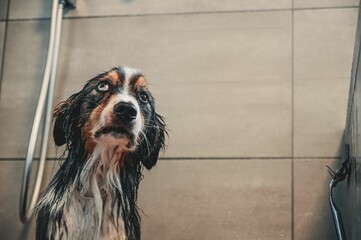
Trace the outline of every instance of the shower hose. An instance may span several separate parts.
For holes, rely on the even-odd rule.
[[[32,128],[26,157],[20,195],[19,210],[19,215],[21,222],[25,223],[31,220],[38,200],[41,185],[44,171],[50,127],[52,118],[51,116],[53,101],[54,90],[58,59],[61,33],[63,9],[65,5],[75,7],[72,3],[64,0],[53,0],[50,28],[50,34],[48,46],[48,50],[40,94],[38,101]],[[41,144],[40,157],[36,174],[35,183],[29,204],[27,204],[30,177],[34,156],[35,148],[40,127],[41,121],[43,121],[43,130]]]

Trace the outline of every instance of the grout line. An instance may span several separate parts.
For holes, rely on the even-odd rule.
[[[291,11],[297,11],[318,10],[341,9],[357,9],[359,6],[340,6],[338,7],[320,7],[300,8],[296,9],[290,8],[271,9],[237,10],[220,11],[188,12],[184,12],[162,13],[156,13],[122,14],[101,15],[85,16],[64,16],[64,20],[71,19],[86,19],[109,18],[118,18],[137,17],[160,16],[167,16],[190,15],[202,15],[211,14],[244,13],[270,12]],[[50,17],[34,17],[32,18],[25,18],[7,19],[11,22],[24,21],[48,20],[50,20]]]
[[[291,103],[292,107],[291,112],[291,137],[292,135],[291,143],[291,151],[292,155],[291,164],[291,239],[294,240],[295,238],[295,214],[294,197],[295,193],[294,186],[294,0],[292,0],[291,22]]]
[[[167,160],[213,160],[211,159],[219,160],[223,159],[228,160],[274,160],[288,160],[292,159],[305,160],[320,160],[329,159],[331,160],[342,159],[342,157],[307,157],[309,156],[301,157],[297,157],[288,156],[284,157],[161,157],[158,159]]]
[[[330,10],[335,9],[350,9],[354,8],[358,9],[360,7],[358,6],[337,6],[321,7],[304,7],[294,8],[293,5],[291,11],[300,11],[317,10],[325,10],[332,9]],[[294,4],[292,1],[292,5]]]
[[[307,160],[323,160],[327,159],[330,160],[341,159],[341,157],[298,157],[292,158],[291,156],[289,157],[160,157],[159,160],[171,161],[190,160],[240,160],[238,161],[247,160],[288,160],[292,159]],[[14,158],[15,157],[6,158],[2,157],[1,159],[0,157],[0,162],[3,161],[24,161],[26,157],[20,158],[22,157]],[[58,160],[61,158],[59,157],[50,157],[46,159],[49,160]],[[35,161],[39,160],[39,158],[34,158]]]
[[[161,157],[158,159],[165,160],[223,160],[253,160],[288,160],[292,158],[288,157]]]
[[[1,98],[1,93],[2,87],[3,77],[5,58],[5,54],[7,39],[8,28],[9,18],[10,5],[11,1],[10,0],[8,1],[7,10],[5,24],[4,35],[3,40],[3,44],[2,49],[3,49],[1,58],[1,62],[0,79],[0,96]]]
[[[180,12],[158,13],[146,13],[124,14],[117,14],[103,15],[81,16],[64,16],[64,20],[69,19],[84,19],[111,18],[117,18],[140,17],[146,17],[167,16],[190,15],[199,15],[218,14],[237,13],[241,13],[266,12],[289,11],[292,9],[256,9],[254,10],[236,10],[214,11],[206,11],[184,12]],[[40,20],[50,20],[50,17],[37,17],[33,18],[26,18],[10,19],[10,21],[17,21]]]

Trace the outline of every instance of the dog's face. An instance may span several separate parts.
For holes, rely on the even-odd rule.
[[[110,147],[119,148],[123,150],[133,150],[135,147],[140,135],[144,129],[145,121],[150,122],[153,102],[150,94],[146,87],[146,83],[144,78],[138,71],[126,68],[124,69],[118,69],[111,71],[107,74],[98,78],[89,85],[88,94],[83,103],[81,114],[90,115],[82,129],[82,135],[85,139],[88,145],[87,147],[90,148],[89,144],[98,143]]]
[[[59,146],[67,143],[68,150],[83,151],[90,154],[94,149],[96,145],[101,145],[107,148],[112,148],[117,151],[130,152],[139,156],[145,166],[149,169],[154,165],[158,157],[159,150],[164,147],[164,143],[165,125],[162,117],[155,112],[154,100],[147,87],[147,83],[143,75],[138,71],[130,68],[122,67],[117,67],[107,72],[103,73],[88,81],[81,91],[73,95],[67,100],[59,104],[54,111],[54,116],[56,119],[54,126],[54,137],[55,143]]]

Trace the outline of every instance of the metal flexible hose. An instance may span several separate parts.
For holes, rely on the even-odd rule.
[[[47,57],[40,94],[35,115],[25,162],[24,171],[20,196],[19,215],[21,222],[25,223],[30,220],[34,212],[39,195],[44,170],[46,155],[49,133],[51,122],[51,112],[52,108],[56,73],[60,42],[62,18],[64,5],[64,1],[53,0],[50,33]],[[35,180],[35,185],[28,208],[27,203],[30,176],[34,155],[35,147],[43,114],[45,118],[43,136],[41,147],[41,153],[37,173]]]

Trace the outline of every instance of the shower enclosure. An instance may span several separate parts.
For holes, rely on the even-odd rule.
[[[340,165],[341,140],[345,129],[347,103],[359,1],[285,0],[211,0],[172,0],[168,1],[154,0],[78,0],[75,10],[64,10],[53,106],[81,89],[85,82],[101,72],[118,65],[126,65],[141,69],[149,81],[149,87],[156,100],[157,112],[165,117],[169,130],[168,147],[153,170],[144,172],[144,178],[140,185],[138,202],[141,210],[143,240],[177,240],[181,239],[228,240],[242,239],[297,240],[336,239],[327,196],[329,177],[325,164],[335,169]],[[22,232],[29,233],[29,240],[34,239],[34,224],[23,225],[19,219],[19,199],[31,130],[41,90],[50,33],[51,0],[0,0],[0,70],[1,74],[0,105],[0,239],[24,239]],[[354,65],[350,107],[347,134],[353,161],[357,163],[359,145],[357,123],[359,119],[357,111],[358,100],[357,71]],[[57,149],[49,135],[42,190],[47,185],[59,166],[59,160],[64,149]],[[39,140],[35,145],[33,169],[30,177],[28,198],[22,197],[30,203],[41,152]],[[349,182],[350,206],[353,210],[358,201],[357,178],[354,170]],[[346,235],[357,230],[357,215],[347,216],[347,212],[340,208],[343,220],[352,219],[352,223],[345,222]],[[38,140],[44,137],[42,120]],[[335,199],[337,207],[341,203]]]
[[[361,158],[361,63],[360,59],[361,55],[361,21],[360,10],[359,12],[356,35],[353,61],[349,95],[347,115],[345,134],[345,155],[342,172],[340,176],[344,175],[347,186],[347,196],[343,196],[346,204],[342,217],[344,222],[343,227],[345,231],[345,235],[343,239],[349,239],[354,240],[361,239]],[[336,223],[336,230],[338,227]]]

